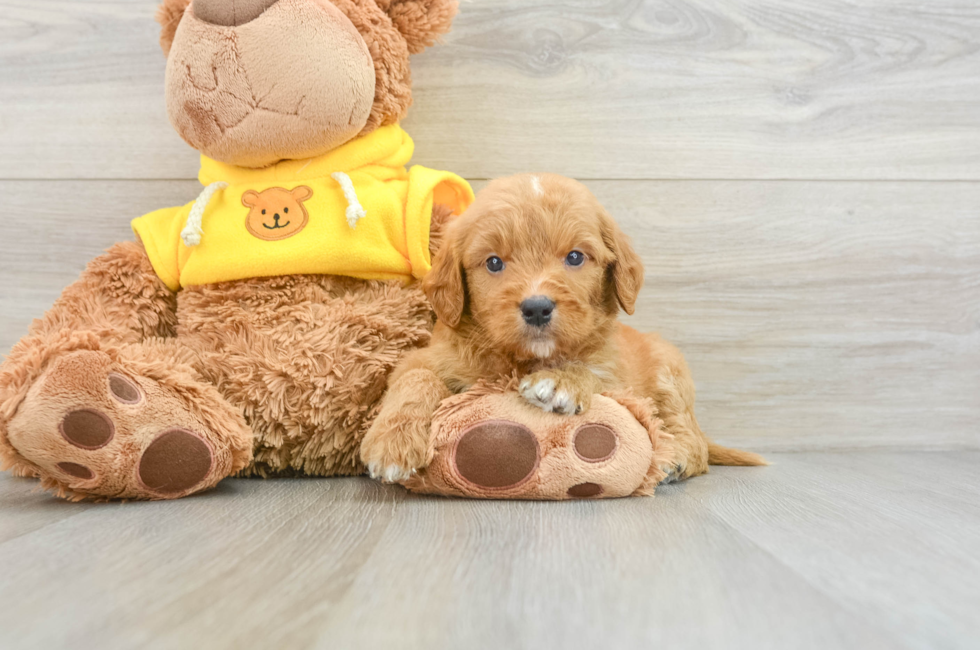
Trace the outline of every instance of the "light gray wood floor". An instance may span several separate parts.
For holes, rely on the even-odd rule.
[[[976,470],[980,452],[857,452],[780,453],[771,468],[716,468],[710,475],[660,489],[657,497],[595,502],[537,503],[469,501],[418,497],[362,479],[229,480],[210,493],[172,503],[71,504],[33,493],[31,480],[0,477],[0,648],[449,648],[976,648],[980,639],[980,479]]]

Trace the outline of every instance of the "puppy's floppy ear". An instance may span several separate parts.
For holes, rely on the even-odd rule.
[[[625,312],[631,316],[634,312],[635,302],[644,280],[644,271],[642,261],[632,246],[629,239],[612,218],[605,210],[600,208],[600,218],[603,242],[613,252],[614,260],[610,266],[618,302]]]
[[[433,45],[439,36],[448,32],[458,9],[458,0],[376,0],[381,9],[387,13],[395,26],[406,40],[410,53],[416,54]]]
[[[423,278],[422,287],[439,319],[453,329],[459,324],[465,306],[465,290],[463,274],[463,263],[454,224],[450,224],[444,235],[444,241],[433,259],[431,271]]]
[[[163,0],[156,12],[156,20],[161,26],[160,44],[165,56],[169,55],[170,50],[178,26],[188,5],[190,4],[191,0]]]

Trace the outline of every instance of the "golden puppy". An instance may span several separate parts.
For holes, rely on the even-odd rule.
[[[361,457],[372,476],[388,481],[403,480],[430,462],[433,452],[429,434],[432,415],[445,396],[466,390],[480,379],[520,374],[519,391],[530,403],[546,410],[569,414],[589,409],[592,394],[631,387],[635,393],[653,399],[666,428],[674,437],[678,455],[668,471],[672,481],[705,473],[709,464],[744,465],[766,464],[758,455],[713,445],[699,428],[694,412],[695,389],[687,364],[678,349],[655,334],[643,334],[616,321],[619,308],[631,314],[644,277],[641,260],[615,222],[584,185],[564,177],[543,174],[515,176],[491,182],[466,212],[449,226],[423,286],[439,318],[429,347],[411,352],[393,372],[379,415],[362,442]]]

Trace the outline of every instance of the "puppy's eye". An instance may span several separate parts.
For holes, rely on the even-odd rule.
[[[265,215],[266,214],[266,210],[264,208],[261,212],[262,215]]]
[[[585,254],[580,251],[574,250],[566,256],[565,261],[569,266],[576,267],[581,266],[584,262],[586,258]]]
[[[288,214],[289,210],[288,211],[288,207],[284,207],[283,212],[284,210],[284,213]]]
[[[486,267],[489,272],[494,273],[498,273],[504,269],[504,263],[498,256],[492,256],[486,260]]]

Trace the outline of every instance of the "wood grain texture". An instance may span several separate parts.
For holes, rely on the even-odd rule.
[[[187,203],[195,199],[201,188],[197,181],[128,182],[28,181],[0,182],[0,211],[9,217],[0,241],[0,354],[6,355],[10,347],[25,334],[32,319],[39,317],[47,310],[65,287],[76,279],[89,261],[118,241],[130,241],[135,238],[129,224],[132,219],[159,208]]]
[[[686,352],[699,388],[699,415],[703,428],[718,441],[762,451],[877,446],[950,448],[980,446],[980,217],[980,183],[720,182],[593,181],[589,185],[630,235],[646,263],[646,283],[630,325],[660,332]],[[0,349],[6,351],[94,256],[117,240],[131,238],[127,220],[149,210],[193,200],[200,186],[189,181],[0,182],[0,212],[31,215],[31,228],[8,229],[0,244]]]
[[[771,468],[719,468],[707,476],[661,489],[657,497],[595,502],[538,503],[470,501],[419,497],[363,479],[229,480],[210,493],[176,502],[91,505],[72,516],[0,543],[0,646],[7,648],[93,647],[322,648],[637,648],[971,648],[980,631],[976,616],[980,565],[973,556],[980,536],[979,484],[974,470],[980,453],[855,452],[777,455]],[[14,479],[1,476],[0,503],[22,488]]]
[[[980,179],[980,7],[952,0],[923,3],[735,0],[580,0],[557,4],[546,0],[484,0],[466,3],[445,44],[415,58],[416,104],[406,126],[418,142],[418,161],[477,179],[523,171],[547,170],[581,178]],[[152,17],[156,0],[4,0],[0,32],[0,178],[194,178],[195,155],[168,126],[163,103],[163,62]]]
[[[687,492],[733,528],[848,610],[870,612],[873,620],[883,620],[890,631],[902,630],[901,639],[917,647],[965,647],[963,643],[975,644],[978,637],[975,613],[980,609],[980,593],[971,577],[980,567],[976,551],[980,546],[980,482],[976,469],[980,452],[949,454],[818,454],[790,458],[793,481],[783,482],[777,473],[757,473],[750,476],[726,471],[713,486],[691,481]],[[944,573],[936,564],[964,569],[960,576]]]
[[[39,488],[38,481],[31,479],[17,478],[4,474],[0,482],[0,532],[0,543],[13,539],[84,512],[92,506],[88,504],[72,504],[68,502],[49,498]],[[81,505],[80,509],[72,506],[74,505]]]

